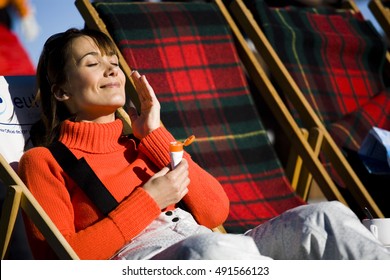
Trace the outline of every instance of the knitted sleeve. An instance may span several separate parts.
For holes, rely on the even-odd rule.
[[[39,147],[31,149],[23,155],[19,164],[19,172],[20,176],[36,199],[47,213],[81,259],[108,259],[118,250],[129,241],[138,234],[158,216],[162,212],[152,198],[141,188],[137,188],[114,210],[106,217],[80,231],[76,232],[74,224],[74,210],[72,204],[71,197],[66,185],[63,172],[56,161],[52,156],[48,149]],[[49,253],[43,249],[46,246],[43,237],[35,227],[28,223],[29,226],[28,231],[33,234],[31,245],[35,257],[39,259],[43,258],[47,258]]]
[[[194,216],[198,223],[211,228],[221,225],[226,219],[229,211],[229,200],[221,184],[210,174],[193,161],[188,153],[184,152],[184,156],[187,160],[189,164],[189,177],[191,181],[188,194],[183,198],[186,208]],[[160,168],[169,165],[170,161],[169,150],[169,143],[175,140],[171,134],[164,128],[160,127],[141,140],[139,147],[140,152],[142,152]]]

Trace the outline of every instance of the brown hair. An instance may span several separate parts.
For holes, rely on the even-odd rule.
[[[37,96],[37,101],[41,106],[42,112],[41,124],[33,127],[41,132],[31,132],[35,136],[33,140],[34,145],[41,145],[46,146],[52,143],[58,136],[60,126],[61,122],[72,117],[64,103],[57,100],[52,92],[53,84],[62,85],[68,81],[66,70],[66,64],[71,59],[72,43],[74,39],[84,36],[92,38],[100,50],[102,54],[116,54],[116,50],[115,45],[107,35],[99,31],[88,29],[79,29],[71,28],[64,32],[52,35],[45,43],[41,54],[39,60],[37,68],[37,85],[38,89]]]

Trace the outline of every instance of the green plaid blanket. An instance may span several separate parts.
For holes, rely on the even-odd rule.
[[[247,4],[257,21],[261,26],[271,44],[306,97],[308,101],[327,127],[339,146],[355,150],[359,148],[362,141],[372,126],[376,126],[386,129],[390,129],[390,117],[389,90],[385,88],[383,81],[383,67],[385,60],[386,47],[383,40],[374,28],[370,22],[364,20],[361,14],[331,9],[307,9],[288,6],[284,8],[269,8],[263,0],[246,0]],[[295,118],[300,121],[299,115],[290,104]]]
[[[111,34],[124,55],[130,67],[138,70],[147,76],[161,103],[162,108],[161,117],[164,124],[176,138],[183,139],[192,134],[196,135],[196,142],[187,149],[197,163],[214,175],[222,184],[231,201],[230,214],[224,226],[230,232],[242,232],[272,218],[288,209],[304,203],[293,191],[270,143],[250,95],[245,77],[227,24],[214,4],[199,3],[95,3],[96,8]]]

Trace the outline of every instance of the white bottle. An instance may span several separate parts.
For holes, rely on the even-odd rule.
[[[188,137],[183,143],[179,141],[175,141],[170,143],[169,147],[171,163],[171,167],[172,171],[181,161],[184,153],[184,146],[188,146],[189,145],[194,141],[195,137],[193,134],[192,136]]]
[[[172,171],[181,161],[184,153],[183,144],[184,143],[178,142],[171,142],[169,148],[170,152],[171,166]]]

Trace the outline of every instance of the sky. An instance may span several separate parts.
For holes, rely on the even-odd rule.
[[[17,19],[15,20],[14,31],[18,36],[25,49],[28,53],[34,65],[36,66],[43,46],[47,38],[55,33],[62,32],[71,27],[82,28],[84,25],[84,21],[77,9],[74,3],[74,0],[30,0],[31,5],[35,8],[36,17],[40,30],[38,37],[34,41],[30,42],[26,41],[22,34],[20,25]]]
[[[36,66],[44,43],[48,37],[55,33],[62,32],[71,27],[82,28],[84,25],[84,21],[77,9],[74,3],[74,0],[29,0],[31,4],[35,7],[37,20],[40,27],[40,32],[38,37],[33,42],[29,42],[22,36],[20,24],[15,19],[14,32],[17,34],[25,49],[29,55],[34,65]],[[367,6],[368,0],[357,0],[356,2],[366,19],[373,19],[372,15]],[[373,21],[374,25],[379,29],[380,29],[377,23]]]

